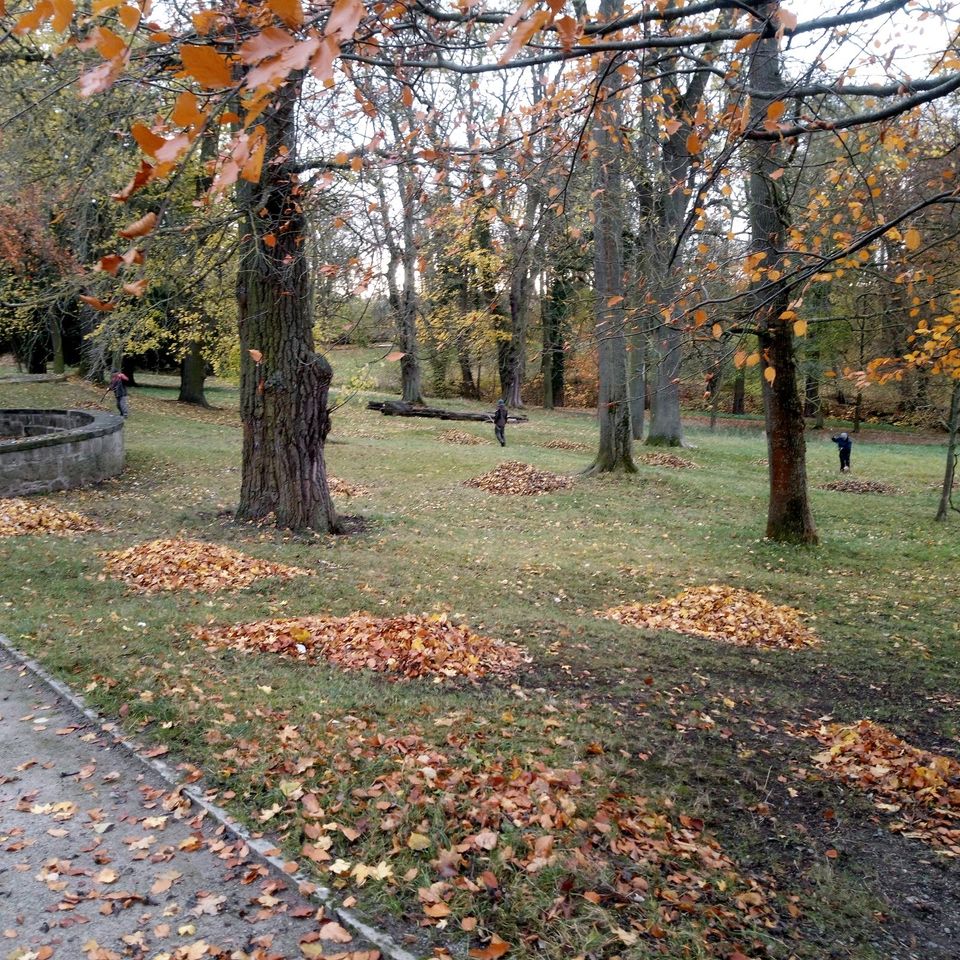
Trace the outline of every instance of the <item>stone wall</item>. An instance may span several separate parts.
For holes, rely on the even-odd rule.
[[[121,473],[124,463],[123,419],[116,415],[75,410],[0,409],[0,498],[55,491],[98,482]]]

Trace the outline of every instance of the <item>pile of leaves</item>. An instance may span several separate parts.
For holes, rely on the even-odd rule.
[[[819,486],[818,489],[838,492],[864,494],[868,493],[889,495],[899,493],[896,487],[882,482],[845,477]]]
[[[490,493],[501,495],[532,495],[559,490],[568,489],[573,486],[573,478],[539,470],[532,466],[518,461],[505,461],[492,471],[467,481],[465,485],[482,489]]]
[[[269,652],[311,663],[323,659],[351,670],[365,669],[397,675],[393,679],[411,679],[424,677],[477,679],[488,674],[503,675],[513,672],[525,658],[521,649],[512,644],[474,634],[468,627],[453,624],[447,618],[408,614],[390,618],[376,617],[363,612],[340,618],[317,616],[251,622],[220,627],[199,627],[194,630],[195,638],[213,647],[233,649],[245,652]]]
[[[689,460],[672,454],[651,452],[640,458],[642,462],[648,465],[680,469],[689,468],[698,468],[697,464]]]
[[[469,446],[486,445],[489,441],[470,433],[459,430],[452,429],[441,431],[438,435],[438,439],[446,443]]]
[[[370,491],[361,485],[353,484],[334,476],[327,476],[328,485],[331,495],[345,497],[354,497],[367,495]]]
[[[586,451],[590,448],[585,444],[558,438],[543,444],[543,447],[547,449],[555,449],[571,451]]]
[[[53,534],[58,535],[68,535],[74,532],[84,532],[98,530],[97,525],[88,518],[78,513],[54,507],[39,501],[29,501],[18,498],[0,500],[0,537]]]
[[[815,634],[803,624],[799,611],[788,606],[774,605],[759,595],[739,588],[715,584],[686,589],[676,596],[645,604],[627,604],[596,614],[604,618],[643,628],[670,630],[679,633],[724,641],[735,645],[768,648],[794,649],[819,643]]]
[[[936,755],[907,743],[882,726],[867,719],[849,725],[835,723],[816,727],[805,734],[814,738],[826,749],[812,757],[819,768],[832,778],[869,792],[878,810],[897,815],[890,829],[933,845],[942,855],[960,858],[960,762],[948,756]]]
[[[106,573],[143,592],[172,591],[212,592],[244,588],[261,578],[276,577],[285,579],[308,574],[306,570],[258,559],[220,545],[199,541],[176,539],[161,539],[137,545],[122,551],[103,553]]]

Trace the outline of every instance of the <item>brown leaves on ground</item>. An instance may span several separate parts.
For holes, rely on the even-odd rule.
[[[586,451],[590,448],[585,444],[567,440],[561,438],[557,438],[542,445],[545,449],[555,449],[571,451]]]
[[[818,489],[838,492],[864,494],[868,493],[889,495],[901,492],[896,487],[882,482],[846,477],[820,485]]]
[[[310,574],[306,570],[258,559],[217,544],[183,539],[160,540],[136,545],[125,550],[100,554],[105,560],[105,573],[143,592],[182,590],[196,592],[211,592],[244,588],[264,577],[290,578]]]
[[[40,501],[30,501],[18,498],[0,500],[0,537],[53,534],[58,535],[68,535],[75,532],[86,532],[98,530],[98,526],[90,519],[78,513],[51,506]]]
[[[663,629],[704,638],[721,640],[735,645],[768,648],[794,649],[819,643],[817,636],[802,623],[799,611],[788,606],[774,605],[759,595],[745,590],[724,585],[709,585],[687,589],[674,597],[645,604],[628,604],[597,613],[601,617],[634,626],[652,629]]]
[[[424,677],[476,679],[488,674],[509,674],[525,659],[523,651],[514,645],[475,634],[467,627],[451,623],[444,617],[429,617],[410,614],[389,618],[358,613],[340,618],[317,616],[263,621],[220,627],[200,627],[193,631],[197,639],[214,647],[235,649],[244,652],[269,652],[309,662],[324,659],[347,669],[366,669],[394,674],[407,679]]]
[[[370,491],[361,485],[357,484],[353,484],[334,476],[328,476],[327,480],[330,493],[334,496],[349,497],[355,497],[367,495]]]
[[[491,493],[501,495],[531,495],[572,488],[574,478],[539,470],[533,466],[517,461],[505,461],[492,471],[465,482],[466,486],[476,487]]]
[[[642,463],[653,466],[659,466],[678,469],[682,469],[689,468],[698,469],[698,465],[692,461],[686,459],[673,454],[665,453],[654,452],[646,454],[640,458]]]
[[[836,723],[821,725],[801,735],[816,738],[826,749],[812,757],[819,768],[832,778],[870,792],[878,810],[898,815],[891,825],[892,830],[933,845],[939,853],[949,857],[960,857],[960,762],[950,757],[931,753],[908,743],[869,719],[846,725]]]
[[[452,429],[441,431],[437,436],[440,441],[447,443],[469,446],[484,445],[488,445],[490,441],[482,438],[474,434],[459,430]]]

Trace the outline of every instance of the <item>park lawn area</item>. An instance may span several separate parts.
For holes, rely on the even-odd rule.
[[[822,776],[811,759],[822,747],[795,734],[826,718],[848,724],[868,717],[926,751],[956,757],[960,746],[960,518],[933,523],[944,446],[857,440],[853,477],[886,482],[896,495],[858,495],[815,489],[839,476],[830,434],[810,435],[808,463],[821,547],[787,548],[762,540],[766,503],[765,445],[760,430],[690,428],[692,470],[643,465],[633,477],[579,479],[572,489],[534,497],[495,496],[462,484],[510,458],[563,474],[589,465],[596,424],[586,413],[529,410],[530,423],[507,427],[508,447],[442,444],[437,434],[454,427],[493,440],[485,425],[383,417],[364,408],[369,395],[340,388],[327,456],[330,473],[367,491],[336,502],[352,519],[348,537],[306,537],[231,521],[239,485],[240,438],[235,388],[217,383],[211,412],[183,407],[160,378],[146,377],[147,386],[132,390],[125,475],[100,487],[44,498],[97,520],[100,533],[0,539],[0,631],[126,727],[200,769],[217,798],[373,919],[393,927],[418,955],[472,948],[510,957],[869,957],[953,957],[960,911],[960,863],[888,828],[895,818],[863,792]],[[357,611],[440,614],[523,647],[530,660],[508,679],[389,682],[383,674],[207,648],[191,636],[191,626]],[[797,651],[755,649],[598,619],[594,611],[712,583],[745,588],[802,610],[823,643]],[[313,575],[223,594],[135,593],[105,575],[100,553],[174,535],[226,545],[256,557],[309,569]],[[89,406],[102,391],[73,380],[65,384],[0,385],[1,406]],[[548,449],[557,437],[585,445],[585,450]],[[368,354],[350,353],[353,370]]]

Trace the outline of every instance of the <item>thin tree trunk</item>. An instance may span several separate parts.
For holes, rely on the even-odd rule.
[[[326,358],[315,353],[308,296],[307,249],[299,186],[293,169],[297,150],[295,111],[300,83],[293,79],[275,94],[273,108],[263,115],[269,144],[258,184],[240,181],[237,192],[241,214],[238,274],[238,297],[241,356],[241,416],[243,424],[243,459],[238,520],[260,520],[272,515],[278,527],[335,532],[339,526],[327,482],[323,448],[331,424],[327,397],[333,372]],[[258,364],[249,351],[259,351],[262,360]]]
[[[731,414],[736,415],[743,415],[745,412],[745,386],[746,372],[745,367],[739,367],[734,381],[731,408]]]
[[[634,440],[642,440],[644,434],[646,390],[646,322],[644,318],[636,318],[631,323],[631,333],[628,348],[628,390],[632,436]]]
[[[939,504],[935,520],[940,521],[945,521],[952,506],[952,496],[957,464],[957,437],[960,430],[960,379],[956,379],[953,384],[948,419],[948,440],[946,466]]]
[[[59,305],[54,305],[48,319],[53,355],[53,368],[55,374],[63,374],[65,370],[65,362],[63,338]]]
[[[789,304],[789,292],[781,278],[766,278],[755,287],[755,317],[764,369],[763,391],[769,462],[769,498],[766,537],[779,542],[815,544],[818,540],[808,497],[805,458],[804,418],[798,390],[795,349],[791,324],[779,317]],[[787,199],[781,191],[781,181],[770,176],[782,168],[778,161],[779,145],[769,142],[755,142],[751,147],[748,201],[751,229],[751,251],[765,255],[761,262],[772,270],[780,266],[781,252],[787,245]],[[756,126],[763,126],[769,107],[785,89],[780,71],[779,40],[774,36],[757,39],[750,65],[749,82],[754,89],[770,93],[754,96],[751,119]],[[758,12],[771,23],[780,3],[765,3]]]
[[[205,396],[204,386],[206,375],[206,364],[202,354],[201,345],[195,341],[190,344],[189,351],[181,360],[180,369],[180,388],[178,398],[179,402],[198,405],[205,407],[209,406]]]

